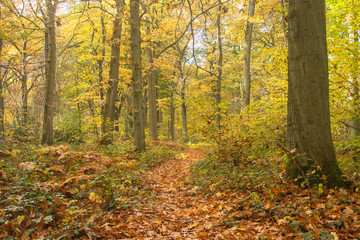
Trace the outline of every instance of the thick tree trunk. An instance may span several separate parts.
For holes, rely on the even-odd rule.
[[[288,72],[289,78],[288,89],[288,119],[287,140],[292,158],[287,166],[287,174],[290,178],[294,179],[299,177],[308,180],[310,184],[323,182],[329,187],[341,186],[343,183],[341,177],[342,173],[337,163],[332,141],[330,125],[329,98],[328,61],[327,56],[325,8],[325,0],[314,1],[310,0],[289,0],[289,33]]]
[[[118,98],[118,90],[117,92],[118,84],[119,71],[120,49],[121,31],[122,25],[122,21],[124,5],[124,1],[116,1],[116,13],[114,21],[111,48],[110,70],[109,75],[109,88],[107,89],[105,107],[103,119],[102,134],[102,141],[107,142],[112,140],[112,131],[114,130],[115,110],[115,105]]]
[[[149,123],[149,133],[152,140],[157,140],[158,138],[157,127],[157,108],[156,87],[156,70],[153,65],[154,61],[153,56],[154,56],[153,51],[150,42],[149,45],[145,48],[145,52],[147,56],[148,68],[147,76],[148,86],[148,91]],[[148,34],[150,34],[151,30],[149,25],[147,29]],[[150,19],[148,19],[149,23],[148,23],[150,26]]]
[[[253,23],[251,18],[247,22],[246,30],[245,35],[244,56],[244,78],[243,99],[243,108],[247,107],[250,103],[251,78],[251,64],[250,66],[251,60],[251,53],[252,37]],[[255,0],[249,0],[248,17],[250,18],[254,16],[255,8]]]
[[[130,0],[130,19],[131,47],[132,71],[132,79],[133,101],[134,133],[134,142],[136,149],[140,152],[145,150],[145,144],[144,121],[144,110],[142,81],[141,60],[141,48],[140,27],[139,4],[139,0]]]
[[[47,12],[46,21],[46,28],[45,33],[47,37],[45,35],[45,46],[45,55],[46,71],[45,94],[44,118],[43,123],[42,143],[50,145],[54,143],[54,135],[53,122],[55,103],[55,85],[56,63],[56,44],[55,21],[55,16],[57,1],[52,2],[51,0],[46,0],[46,14]]]
[[[216,98],[216,105],[217,109],[216,122],[219,129],[221,125],[221,123],[220,125],[221,117],[220,113],[221,111],[220,106],[219,106],[221,102],[221,90],[222,78],[223,58],[222,42],[221,25],[221,16],[222,8],[221,1],[219,0],[220,5],[218,10],[219,12],[217,15],[217,21],[216,26],[217,24],[217,34],[218,32],[217,41],[219,54],[218,61],[218,75],[217,79]]]

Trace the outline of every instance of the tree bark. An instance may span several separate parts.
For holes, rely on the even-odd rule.
[[[173,90],[171,91],[170,104],[170,112],[171,116],[170,125],[170,140],[174,140],[175,138],[175,111],[173,95]]]
[[[23,44],[22,61],[22,68],[21,84],[22,102],[21,101],[22,107],[20,126],[26,126],[28,121],[28,94],[27,81],[28,83],[27,65],[26,60],[27,62],[27,42],[25,39]]]
[[[124,5],[124,1],[116,1],[116,13],[113,26],[112,42],[111,47],[110,72],[109,70],[109,88],[107,89],[105,107],[103,119],[102,134],[103,134],[102,141],[108,142],[112,140],[112,131],[114,130],[115,110],[115,105],[118,98],[118,90],[117,92],[118,84],[119,72],[120,50],[121,31],[122,25],[122,21]]]
[[[90,112],[90,115],[92,119],[95,119],[96,118],[95,107],[94,101],[91,99],[89,99],[87,100]],[[97,124],[93,124],[95,123],[91,124],[93,125],[93,131],[94,135],[98,137],[99,135],[98,131]]]
[[[104,83],[103,74],[104,70],[103,69],[103,65],[105,57],[106,51],[105,52],[106,36],[106,30],[103,11],[101,11],[101,30],[102,28],[101,35],[102,33],[101,40],[101,45],[102,43],[101,50],[101,59],[100,59],[97,61],[98,65],[98,75],[100,96],[100,113],[103,118],[105,115],[104,98],[105,94],[104,91]],[[103,8],[102,3],[101,1],[100,3],[101,9]]]
[[[46,68],[45,97],[44,115],[43,126],[42,143],[50,145],[54,143],[54,135],[53,122],[55,103],[55,85],[56,63],[56,44],[55,21],[55,16],[57,4],[57,1],[46,0],[46,19],[45,42],[45,60]]]
[[[147,76],[148,86],[148,93],[149,115],[149,133],[152,140],[157,140],[158,138],[157,127],[158,118],[157,120],[157,108],[156,87],[156,70],[153,65],[154,61],[154,56],[152,48],[150,44],[150,42],[146,48],[145,47],[145,52],[147,56],[148,68]],[[149,26],[147,26],[147,31],[149,35],[151,31],[150,26],[150,19],[148,19],[149,21]]]
[[[289,26],[288,78],[288,100],[287,139],[292,159],[288,162],[287,169],[287,176],[293,179],[301,178],[311,184],[323,183],[329,187],[341,186],[343,182],[341,178],[342,172],[338,166],[333,145],[330,126],[329,95],[328,63],[326,37],[325,0],[314,1],[310,0],[289,0],[289,16],[288,20]]]
[[[355,115],[353,119],[349,122],[350,128],[350,137],[356,137],[360,136],[360,120],[359,116],[360,112],[360,108],[359,104],[360,98],[360,92],[359,90],[360,86],[358,80],[359,82],[359,63],[358,59],[359,55],[359,32],[358,34],[359,27],[357,26],[358,22],[358,14],[354,9],[354,1],[352,1],[353,9],[352,14],[354,25],[352,26],[353,28],[354,49],[355,48],[353,51],[354,53],[352,58],[352,62],[354,65],[354,69],[351,74],[352,76],[352,83],[351,85],[353,90],[351,94],[352,96],[352,109]]]
[[[251,72],[250,74],[251,68],[251,53],[252,37],[253,23],[251,19],[249,19],[247,22],[246,30],[245,35],[244,57],[244,78],[243,99],[243,108],[247,107],[250,103],[251,78]],[[255,8],[255,0],[249,0],[248,16],[249,18],[253,17],[254,16]]]
[[[125,138],[127,139],[131,139],[133,135],[133,121],[132,104],[132,98],[131,96],[126,94],[125,96],[127,108],[127,110],[125,113],[125,120],[124,124],[125,132]]]
[[[4,113],[5,109],[4,102],[4,98],[3,93],[4,95],[3,82],[3,78],[2,67],[0,67],[0,139],[3,139],[4,137],[5,126],[4,125]],[[3,40],[0,34],[0,64],[2,64],[2,56]],[[0,19],[1,17],[1,6],[0,8]]]
[[[189,140],[188,134],[187,119],[187,112],[185,98],[185,90],[184,88],[181,92],[181,102],[182,116],[183,134],[184,138],[184,142],[188,142]]]
[[[145,150],[145,144],[144,121],[144,113],[143,92],[142,83],[141,60],[141,48],[140,27],[139,4],[139,0],[130,0],[130,22],[131,44],[132,73],[132,80],[133,102],[134,134],[134,143],[137,151],[141,152]]]
[[[217,42],[219,54],[218,61],[218,75],[217,79],[216,96],[215,94],[216,102],[216,112],[217,110],[216,119],[217,127],[220,128],[221,124],[220,125],[221,117],[221,113],[220,115],[221,109],[220,110],[221,96],[222,73],[223,63],[223,56],[222,43],[221,24],[221,15],[222,9],[221,0],[219,0],[219,8],[217,16],[217,23],[216,21],[217,29]]]
[[[185,91],[186,91],[186,80],[187,78],[184,73],[183,64],[183,60],[187,47],[187,43],[181,50],[179,46],[178,45],[177,49],[179,56],[178,55],[179,59],[176,63],[176,67],[178,71],[179,79],[181,82],[180,96],[181,102],[181,113],[182,119],[183,133],[184,141],[187,142],[189,141],[188,131],[187,122],[187,115]]]

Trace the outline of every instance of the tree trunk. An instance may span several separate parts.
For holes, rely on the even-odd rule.
[[[116,13],[114,21],[113,30],[111,49],[110,69],[109,76],[109,87],[107,90],[106,96],[105,109],[103,118],[102,135],[103,133],[102,141],[108,142],[112,140],[112,131],[114,130],[115,110],[115,105],[118,98],[118,90],[117,92],[118,84],[119,71],[120,49],[121,31],[122,25],[122,21],[124,5],[124,1],[116,1]]]
[[[170,106],[171,119],[170,122],[170,139],[173,140],[175,139],[175,110],[173,96],[173,91],[171,91]]]
[[[96,119],[95,109],[94,102],[92,99],[89,99],[87,100],[88,102],[90,113],[90,115],[92,119]],[[95,136],[99,136],[99,135],[97,126],[98,125],[93,123],[92,126],[93,132]]]
[[[181,113],[182,117],[183,133],[184,141],[187,142],[189,141],[188,131],[187,124],[187,119],[186,104],[185,100],[186,100],[185,96],[186,86],[186,82],[187,76],[185,76],[184,72],[183,63],[183,59],[185,55],[187,47],[187,43],[182,49],[178,46],[177,45],[178,56],[178,60],[176,63],[176,67],[178,71],[179,79],[181,82],[180,96],[181,102]]]
[[[352,96],[352,109],[354,113],[355,117],[350,121],[349,125],[351,126],[350,129],[350,137],[355,137],[360,136],[360,120],[359,116],[360,112],[359,100],[360,102],[359,79],[359,63],[358,59],[359,55],[359,32],[358,34],[359,27],[355,24],[358,24],[358,14],[354,9],[354,1],[352,1],[353,9],[352,14],[354,25],[351,27],[353,27],[353,31],[354,37],[353,35],[355,49],[353,49],[354,54],[353,55],[352,62],[354,65],[354,69],[352,72],[352,88],[353,90],[351,94]]]
[[[125,100],[125,96],[123,94],[120,99],[120,101],[119,108],[118,106],[115,110],[115,121],[116,123],[114,127],[115,132],[119,132],[120,130],[119,122],[121,113],[124,105]]]
[[[5,108],[4,103],[4,98],[3,93],[4,95],[3,82],[3,78],[2,67],[0,67],[0,139],[3,139],[4,135],[5,128],[4,123],[4,112]],[[2,64],[2,54],[3,40],[0,34],[0,64]],[[1,7],[0,9],[0,19],[1,17]]]
[[[105,53],[106,35],[106,30],[103,11],[101,11],[101,25],[102,33],[101,42],[102,46],[101,55],[101,59],[97,61],[98,65],[98,78],[99,82],[100,100],[100,113],[103,118],[105,116],[104,99],[104,95],[105,97],[103,86],[104,88],[103,69],[103,65],[105,57],[106,51]],[[101,6],[101,10],[103,8],[102,6],[102,2],[100,2]]]
[[[330,125],[328,64],[326,38],[325,0],[314,1],[310,0],[289,0],[289,19],[288,17],[289,28],[288,77],[289,77],[288,88],[288,120],[287,139],[290,150],[290,154],[292,158],[287,165],[287,176],[293,179],[300,178],[307,180],[309,184],[323,183],[329,187],[341,186],[343,182],[341,178],[342,172],[338,166],[333,146]]]
[[[156,87],[156,70],[153,65],[154,61],[153,56],[154,56],[153,51],[150,42],[146,48],[145,47],[145,52],[147,56],[148,68],[147,76],[148,84],[148,92],[149,114],[149,133],[152,140],[157,140],[158,138],[157,127],[157,108]],[[147,29],[149,35],[151,31],[150,26],[149,27],[148,25]],[[149,20],[149,26],[150,25],[150,19],[147,20]]]
[[[22,103],[22,109],[20,125],[24,127],[25,126],[27,125],[28,119],[28,95],[27,82],[28,78],[26,66],[27,56],[27,43],[25,40],[23,44],[22,61],[22,68],[21,84],[22,100],[21,105]]]
[[[144,110],[142,82],[141,61],[141,48],[140,27],[139,4],[139,0],[130,0],[130,18],[131,48],[132,70],[132,80],[133,102],[134,134],[134,143],[137,151],[141,152],[145,150],[145,144],[144,121]]]
[[[222,45],[221,26],[221,15],[222,9],[221,0],[219,0],[220,5],[218,10],[219,12],[217,15],[217,24],[216,22],[218,35],[217,37],[218,39],[217,41],[219,54],[218,61],[218,75],[217,79],[216,96],[216,108],[217,113],[216,118],[216,122],[219,129],[220,127],[221,116],[220,114],[221,108],[220,110],[221,96],[221,85],[222,77],[223,57]]]
[[[54,143],[54,135],[53,122],[55,103],[55,85],[56,63],[56,49],[55,16],[57,1],[52,2],[51,0],[46,0],[46,15],[45,46],[45,55],[46,73],[45,92],[45,96],[44,117],[43,124],[42,143],[50,145]]]
[[[126,95],[125,98],[126,100],[127,110],[125,114],[125,127],[124,125],[125,131],[125,138],[127,139],[131,139],[133,135],[133,122],[132,105],[132,99],[130,95]]]
[[[251,79],[250,69],[251,54],[252,36],[253,24],[252,19],[248,19],[246,29],[245,36],[244,57],[244,78],[243,99],[243,108],[247,107],[249,105],[250,101]],[[254,16],[255,8],[255,0],[249,0],[248,17],[250,18]]]
[[[187,142],[189,141],[188,133],[187,122],[187,112],[185,99],[185,95],[184,91],[186,90],[182,90],[181,94],[181,101],[182,117],[183,131],[184,141]]]

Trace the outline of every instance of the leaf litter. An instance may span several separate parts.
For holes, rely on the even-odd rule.
[[[206,151],[181,146],[175,142],[152,142],[151,148],[165,148],[159,152],[151,152],[146,156],[141,156],[131,151],[106,156],[103,150],[95,151],[75,151],[65,146],[53,146],[16,155],[3,154],[0,163],[0,239],[7,239],[360,239],[360,201],[358,189],[339,189],[335,190],[322,188],[304,189],[286,181],[276,182],[277,176],[268,179],[275,182],[270,188],[248,189],[229,189],[213,186],[206,189],[189,181],[190,172],[196,162],[201,161],[205,157]],[[156,155],[166,156],[160,162],[150,158]],[[142,166],[142,158],[150,161],[151,165]]]

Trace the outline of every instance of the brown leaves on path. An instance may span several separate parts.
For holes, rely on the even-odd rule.
[[[179,154],[175,159],[167,161],[150,171],[146,173],[146,183],[152,186],[156,194],[156,198],[149,202],[149,204],[138,209],[132,209],[127,216],[123,216],[123,222],[118,224],[110,229],[115,236],[125,239],[223,239],[223,232],[229,231],[220,223],[224,218],[223,209],[224,203],[229,199],[224,199],[222,194],[217,194],[212,197],[205,199],[202,193],[198,191],[198,187],[190,185],[184,185],[184,181],[189,177],[191,166],[196,162],[204,157],[206,152],[191,149]]]

